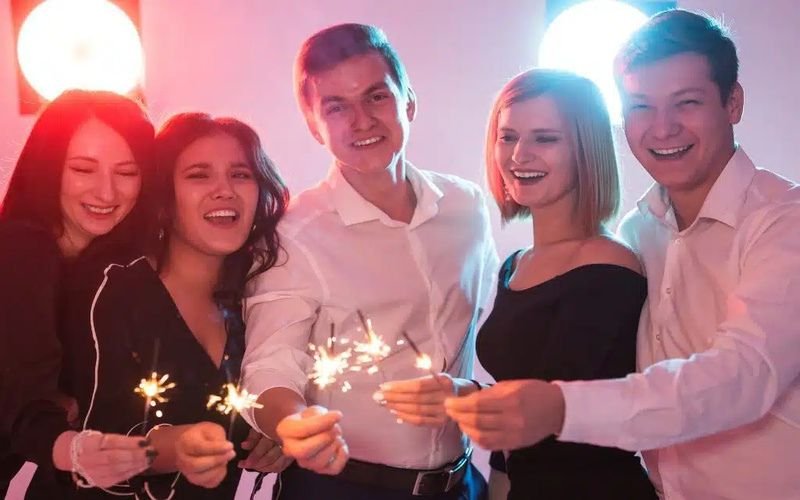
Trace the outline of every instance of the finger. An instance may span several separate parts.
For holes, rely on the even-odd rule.
[[[274,449],[280,453],[280,449],[274,441],[265,437],[263,437],[257,441],[250,455],[257,458],[265,455],[269,452]]]
[[[404,413],[417,414],[423,416],[437,417],[440,416],[446,418],[446,413],[442,404],[425,404],[403,403],[392,403],[385,406],[390,410]]]
[[[234,447],[232,443],[224,439],[219,441],[212,441],[206,440],[201,437],[195,438],[193,435],[192,439],[188,439],[183,442],[183,449],[186,454],[193,457],[214,456],[224,455],[232,451]]]
[[[309,438],[300,440],[290,440],[284,441],[283,452],[286,456],[291,456],[299,460],[306,460],[314,456],[336,439],[341,433],[329,431],[321,434],[318,434]]]
[[[508,430],[514,427],[508,420],[507,414],[495,413],[463,413],[447,411],[447,415],[454,420],[460,425],[464,425],[486,431],[495,430],[499,431]]]
[[[140,448],[136,450],[126,450],[122,449],[110,450],[100,450],[84,451],[79,455],[79,459],[83,467],[98,467],[118,465],[125,466],[133,466],[137,467],[148,462],[148,452],[151,456],[157,452],[151,449],[146,450]]]
[[[422,426],[439,427],[443,425],[447,422],[447,417],[443,415],[437,417],[418,415],[420,414],[397,412],[393,411],[392,413],[402,421],[402,423],[408,423],[413,425]]]
[[[487,394],[493,389],[491,388],[475,392],[467,396],[446,398],[444,403],[446,408],[462,412],[472,412],[503,413],[508,405],[505,395]]]
[[[301,466],[311,470],[323,470],[335,460],[335,456],[340,448],[345,445],[342,437],[338,437],[317,453],[317,454],[312,457],[299,462]]]
[[[255,469],[263,472],[263,468],[271,466],[275,462],[283,456],[281,448],[277,446],[275,446],[263,453],[250,452],[245,460],[240,461],[238,465],[239,467],[249,469]]]
[[[467,426],[459,427],[469,437],[472,442],[485,449],[493,451],[503,450],[509,447],[505,441],[505,437],[506,433],[495,431],[486,431]]]
[[[281,458],[268,468],[268,472],[272,472],[279,473],[284,471],[294,460],[290,457],[285,456],[281,456]]]
[[[332,411],[325,414],[304,417],[301,415],[291,415],[281,420],[276,429],[278,434],[282,440],[293,439],[304,439],[330,430],[338,423],[342,416],[340,412]]]
[[[140,436],[133,437],[116,434],[104,434],[100,435],[94,435],[84,439],[84,450],[88,445],[98,449],[109,450],[118,450],[123,449],[134,450],[141,449],[149,445],[149,440]]]
[[[413,379],[387,382],[380,385],[381,391],[385,392],[408,393],[441,392],[443,383],[446,383],[450,381],[449,377],[439,377],[435,379],[430,375]]]
[[[118,484],[146,471],[149,467],[148,463],[135,467],[125,468],[118,470],[103,469],[95,470],[90,470],[86,469],[87,474],[91,477],[93,482],[100,487],[109,487]]]
[[[235,452],[231,450],[227,453],[222,455],[211,455],[193,458],[184,462],[183,470],[184,468],[186,473],[201,474],[212,470],[215,468],[225,466],[229,461],[235,457]]]
[[[253,449],[260,439],[262,438],[262,434],[257,431],[250,429],[248,435],[244,441],[242,441],[241,446],[244,450],[248,450]]]
[[[440,390],[433,392],[415,393],[384,391],[377,392],[373,394],[373,399],[378,402],[382,403],[415,403],[438,404],[443,404],[445,400],[450,394]]]
[[[337,475],[343,470],[349,458],[349,449],[346,443],[343,443],[339,448],[333,460],[326,467],[319,471],[319,473],[330,475]]]

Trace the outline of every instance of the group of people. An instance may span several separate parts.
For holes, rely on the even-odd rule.
[[[405,150],[418,101],[403,63],[380,28],[359,24],[334,25],[307,38],[295,61],[296,98],[312,136],[332,154],[328,177],[292,199],[252,128],[238,120],[188,112],[171,117],[157,133],[140,105],[106,92],[67,91],[44,108],[23,148],[0,211],[0,408],[0,486],[9,487],[23,467],[36,467],[25,498],[233,498],[242,468],[263,474],[278,473],[272,499],[412,500],[522,499],[800,499],[800,338],[793,329],[800,321],[800,187],[753,164],[733,137],[744,103],[735,44],[716,20],[690,11],[672,10],[655,15],[625,43],[615,62],[627,140],[635,157],[656,182],[613,234],[622,193],[610,121],[601,93],[590,80],[566,71],[537,68],[518,74],[499,91],[488,119],[485,164],[488,187],[503,220],[530,218],[533,243],[498,263],[486,200],[480,187],[456,177],[419,168],[406,159]],[[347,372],[347,391],[320,387],[308,379],[316,361],[309,345],[356,342],[371,328],[393,352],[379,360],[379,377],[367,370]],[[207,402],[228,383],[258,398],[232,419]],[[157,413],[132,389],[157,373],[176,385],[155,397]],[[471,462],[472,444],[494,451],[489,485]],[[496,384],[472,379],[475,353]],[[420,350],[430,359],[431,374],[414,366]]]

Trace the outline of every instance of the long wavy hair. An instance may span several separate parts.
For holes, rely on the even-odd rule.
[[[240,307],[245,285],[250,279],[275,265],[280,247],[277,225],[286,210],[289,199],[289,193],[274,164],[265,153],[257,133],[248,125],[234,118],[215,118],[205,113],[190,112],[174,115],[164,124],[156,135],[157,192],[158,196],[160,235],[151,235],[149,246],[160,270],[163,266],[169,244],[175,209],[174,172],[178,156],[191,144],[201,138],[219,134],[225,134],[237,140],[244,151],[258,185],[259,198],[252,230],[242,247],[225,258],[222,271],[215,292],[215,300],[223,309],[236,310]]]

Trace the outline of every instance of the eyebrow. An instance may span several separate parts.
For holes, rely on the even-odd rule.
[[[554,133],[563,134],[563,131],[558,129],[552,128],[537,128],[532,130],[532,132],[537,133]],[[511,128],[507,127],[501,127],[498,131],[505,132],[517,132],[516,129]]]
[[[706,91],[705,89],[698,87],[687,87],[689,88],[684,88],[670,94],[670,96],[674,97],[689,93],[695,92],[704,94]],[[628,94],[629,99],[637,99],[644,100],[648,98],[647,94],[638,93]]]
[[[84,161],[93,163],[97,164],[101,163],[95,158],[86,156],[75,156],[67,158],[67,161]],[[126,160],[119,162],[115,163],[114,166],[118,166],[137,165],[137,162],[134,160]]]
[[[380,81],[373,84],[368,87],[361,95],[368,95],[378,90],[383,90],[388,89],[388,85],[384,81]],[[323,105],[334,102],[343,102],[347,100],[343,97],[339,96],[323,96],[319,102]]]

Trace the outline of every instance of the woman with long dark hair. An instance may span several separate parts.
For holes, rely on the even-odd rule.
[[[83,468],[101,484],[112,484],[147,468],[149,461],[147,444],[143,439],[97,433],[80,437],[70,426],[76,422],[78,410],[73,400],[58,389],[63,347],[58,335],[60,296],[70,293],[64,286],[64,271],[78,262],[101,261],[118,252],[137,247],[137,235],[147,232],[153,174],[153,127],[141,107],[134,101],[110,92],[66,91],[44,108],[34,125],[18,159],[0,213],[0,387],[0,490],[4,490],[25,461],[38,467],[27,493],[33,498],[59,498],[68,479],[61,483],[56,470],[75,470],[74,458],[79,456]],[[97,279],[96,275],[87,274],[86,280]]]
[[[277,171],[264,152],[257,135],[248,125],[231,118],[214,118],[202,113],[183,113],[168,120],[156,137],[157,178],[156,185],[160,230],[144,235],[149,251],[131,260],[110,265],[100,286],[80,300],[90,304],[90,314],[69,318],[67,330],[72,338],[70,345],[96,345],[98,364],[96,372],[88,372],[78,356],[67,376],[74,382],[86,429],[147,435],[158,453],[149,472],[113,488],[85,490],[85,497],[126,494],[147,498],[234,498],[241,468],[274,471],[289,464],[275,443],[248,429],[243,420],[222,414],[207,405],[210,395],[219,394],[225,384],[237,385],[244,342],[241,300],[247,280],[276,264],[279,242],[275,228],[286,207],[289,195]],[[151,408],[148,421],[142,422],[144,400],[131,390],[154,370],[177,385],[163,394],[167,400]],[[230,461],[239,452],[243,460]],[[74,309],[80,312],[87,307],[79,304]]]

